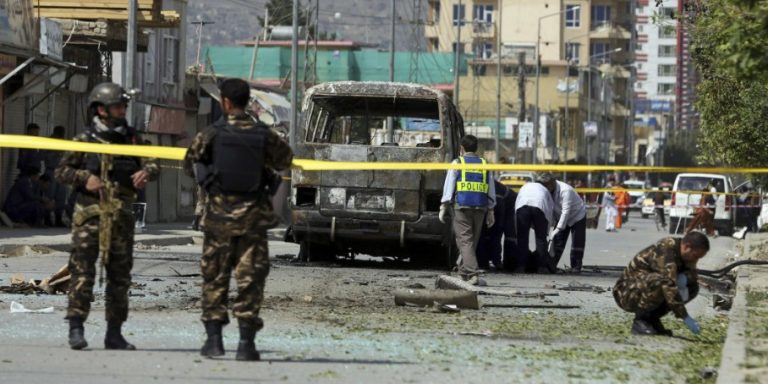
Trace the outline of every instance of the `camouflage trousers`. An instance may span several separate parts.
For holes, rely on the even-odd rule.
[[[233,314],[240,322],[258,330],[263,327],[263,321],[259,315],[264,296],[265,283],[270,269],[266,230],[262,229],[251,231],[242,236],[226,237],[206,230],[201,261],[201,270],[203,279],[202,302],[202,321],[220,321],[225,324],[229,323],[228,312],[228,293],[230,282],[230,278],[233,268],[237,287],[237,293],[233,305]]]
[[[99,215],[84,217],[82,207],[77,206],[73,218],[72,230],[73,242],[69,263],[69,270],[71,274],[70,290],[68,296],[69,301],[66,319],[77,317],[86,319],[90,311],[91,303],[94,299],[93,292],[99,254]],[[132,211],[121,210],[117,219],[113,221],[111,244],[108,260],[104,268],[106,273],[105,306],[105,316],[107,321],[123,322],[127,319],[128,311],[128,293],[131,283],[131,271],[133,264],[132,253],[135,221]]]
[[[613,289],[614,299],[618,306],[628,312],[635,313],[644,313],[651,312],[663,305],[666,305],[664,290],[669,288],[669,277],[658,273],[646,273],[638,276],[620,278]],[[689,297],[686,303],[694,299],[698,295],[699,287],[697,283],[689,281],[688,287],[689,291]]]

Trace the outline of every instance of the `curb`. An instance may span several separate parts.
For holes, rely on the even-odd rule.
[[[745,282],[749,279],[749,274],[746,268],[739,271],[737,277],[736,294],[729,315],[729,323],[725,342],[722,349],[722,356],[720,366],[718,372],[717,384],[725,384],[744,383],[746,376],[742,368],[743,365],[746,361],[746,324],[748,316],[747,312],[746,291]]]

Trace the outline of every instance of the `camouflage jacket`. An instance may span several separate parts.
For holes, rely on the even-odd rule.
[[[86,158],[87,154],[82,152],[66,152],[61,159],[58,166],[55,171],[55,176],[56,180],[62,183],[70,185],[78,192],[77,203],[84,206],[94,205],[99,203],[99,198],[98,194],[85,192],[86,181],[92,174],[91,170],[86,169]],[[149,174],[149,181],[155,180],[159,174],[159,168],[155,158],[140,158],[139,161],[143,170]],[[136,194],[131,191],[121,189],[118,194],[119,198],[125,201],[133,202],[136,198]],[[90,142],[88,132],[84,132],[74,137],[73,141]],[[136,136],[134,142],[140,142]],[[101,177],[98,174],[94,176]]]
[[[206,193],[207,199],[201,222],[207,232],[213,232],[219,235],[228,236],[239,236],[244,234],[250,229],[260,229],[271,228],[277,225],[278,221],[273,211],[270,199],[266,193],[258,197],[226,194],[220,194]],[[213,143],[216,136],[216,129],[212,126],[196,135],[185,156],[184,163],[185,171],[190,177],[194,177],[193,167],[194,163],[211,164]],[[270,129],[266,137],[264,163],[266,167],[276,171],[280,171],[289,168],[292,162],[293,154],[290,146]],[[248,115],[227,115],[227,124],[244,129],[267,129],[257,126]]]
[[[679,319],[688,315],[677,287],[677,275],[684,272],[688,279],[688,288],[698,292],[697,273],[695,264],[688,264],[683,261],[680,251],[681,238],[667,237],[644,249],[635,256],[623,273],[620,280],[644,279],[649,274],[659,274],[665,277],[662,287],[662,293],[667,304]]]

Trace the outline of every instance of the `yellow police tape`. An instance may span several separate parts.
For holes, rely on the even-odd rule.
[[[546,171],[579,173],[592,172],[651,172],[674,173],[692,172],[701,173],[737,173],[760,174],[768,173],[768,168],[686,167],[621,166],[579,165],[533,164],[473,164],[427,163],[329,161],[322,160],[294,159],[293,168],[309,171],[349,171],[386,170],[403,171],[407,170],[422,171],[445,171],[453,169],[464,169],[498,171]],[[66,151],[100,153],[145,157],[173,160],[183,160],[187,148],[155,146],[105,144],[81,142],[29,136],[0,134],[0,147]]]

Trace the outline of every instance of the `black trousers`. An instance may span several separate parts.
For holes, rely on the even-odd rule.
[[[573,234],[570,258],[570,266],[575,269],[581,269],[583,263],[584,251],[586,239],[586,216],[577,222],[572,226],[568,226],[561,231],[554,237],[555,265],[559,263],[565,248],[569,235]]]
[[[532,272],[548,272],[553,273],[556,267],[553,264],[549,256],[547,248],[548,221],[545,215],[539,208],[530,206],[524,206],[516,211],[517,235],[517,242],[518,246],[517,259],[513,264],[515,270],[525,269]],[[536,251],[531,256],[535,260],[529,260],[529,232],[533,227],[535,235]]]

